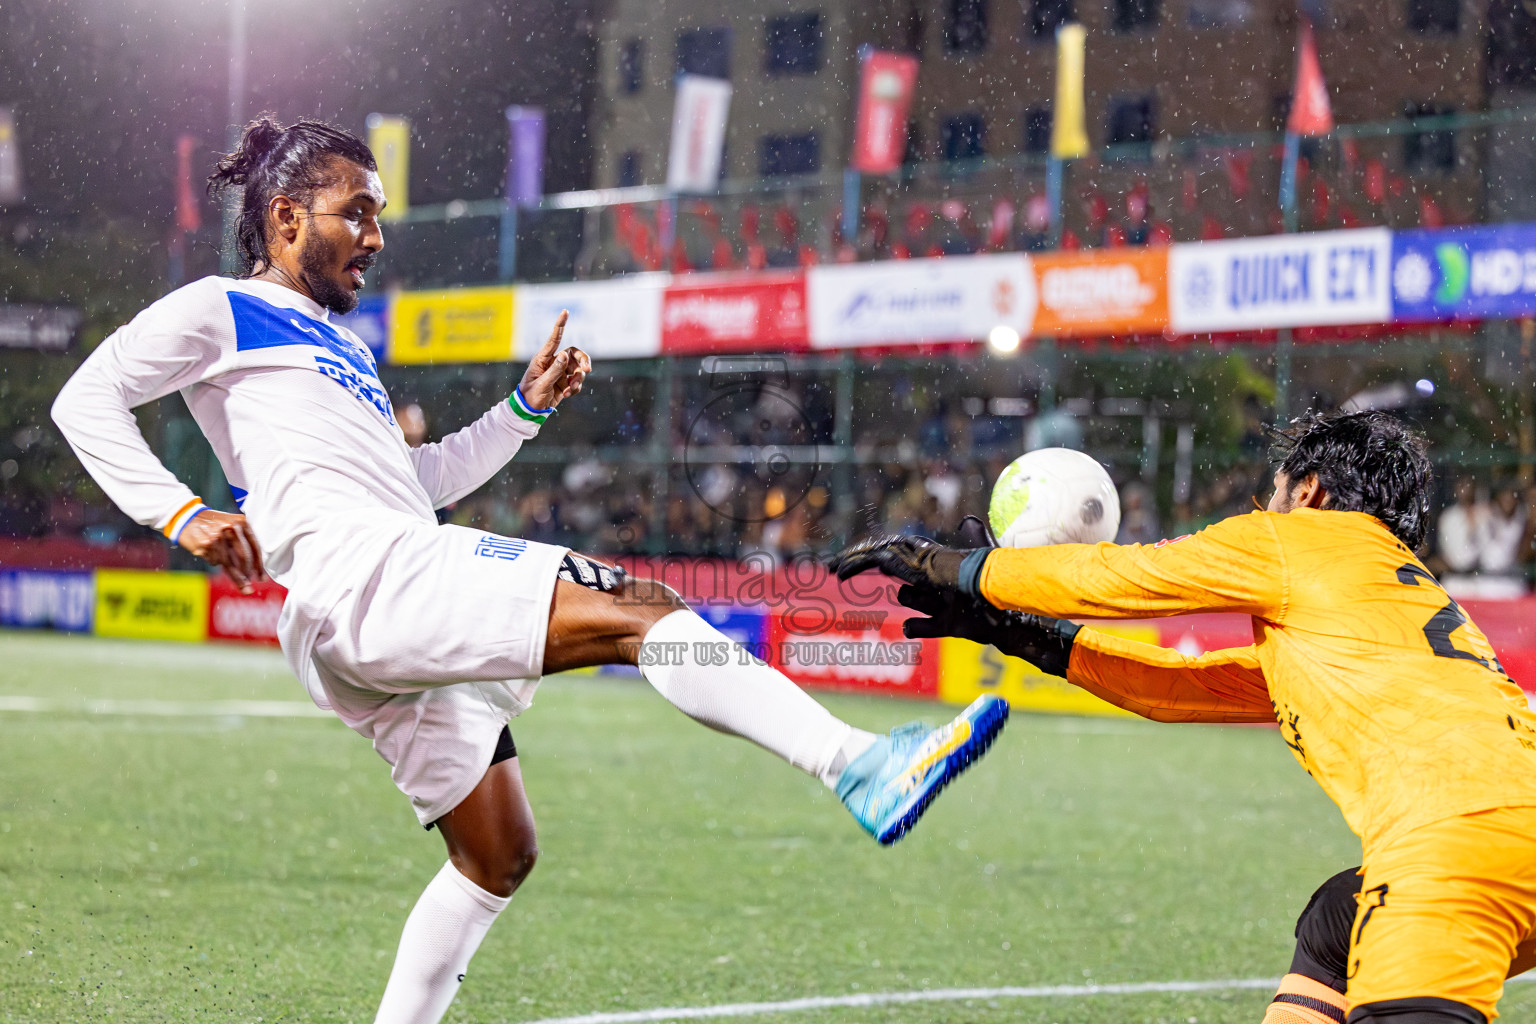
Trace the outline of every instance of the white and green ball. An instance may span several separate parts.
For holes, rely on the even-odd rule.
[[[1094,543],[1114,540],[1120,524],[1120,510],[1117,491],[1107,471],[1093,457],[1068,448],[1046,448],[1027,453],[1012,462],[998,477],[991,494],[988,517],[1001,546],[1028,547],[1066,543]]]

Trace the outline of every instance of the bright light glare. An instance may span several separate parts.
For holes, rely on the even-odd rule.
[[[1419,379],[1415,385],[1415,390],[1422,396],[1428,397],[1433,395],[1436,389],[1434,382],[1428,379]]]
[[[1007,325],[998,325],[991,330],[988,337],[989,346],[995,351],[1005,353],[1016,351],[1021,343],[1021,337],[1017,330]]]

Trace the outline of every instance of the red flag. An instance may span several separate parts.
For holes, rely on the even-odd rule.
[[[1386,168],[1383,161],[1378,158],[1373,158],[1365,162],[1363,177],[1362,189],[1367,201],[1376,205],[1382,204],[1386,200],[1387,184]]]
[[[1298,42],[1298,52],[1295,87],[1286,129],[1289,133],[1308,136],[1325,135],[1333,131],[1334,125],[1329,98],[1320,65],[1310,21],[1303,20]]]
[[[177,145],[176,226],[183,233],[197,232],[201,226],[201,209],[192,185],[192,157],[197,144],[196,138],[188,133],[178,136]]]
[[[1199,200],[1198,173],[1192,169],[1184,169],[1182,178],[1181,209],[1187,213],[1191,213],[1197,208]]]
[[[1239,152],[1227,151],[1222,155],[1230,189],[1234,197],[1239,200],[1247,198],[1251,185],[1250,171],[1254,156],[1250,149]]]
[[[871,50],[862,52],[860,92],[851,165],[854,170],[870,174],[891,174],[899,170],[905,151],[907,136],[907,116],[913,96],[918,69],[917,59],[910,55]]]

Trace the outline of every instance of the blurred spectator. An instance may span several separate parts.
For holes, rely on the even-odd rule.
[[[1525,592],[1523,573],[1524,552],[1522,545],[1526,530],[1527,510],[1523,505],[1518,487],[1512,484],[1499,487],[1494,503],[1486,510],[1484,540],[1478,558],[1479,582],[1479,597],[1518,596]]]
[[[1476,571],[1486,538],[1488,507],[1477,500],[1477,486],[1474,478],[1464,475],[1457,479],[1454,490],[1454,503],[1440,514],[1437,526],[1437,554],[1447,576],[1468,574]]]
[[[1115,540],[1116,544],[1147,544],[1163,539],[1151,490],[1141,482],[1132,482],[1123,487],[1120,494],[1121,516],[1120,528]]]
[[[415,448],[425,443],[428,435],[428,423],[425,413],[420,405],[414,402],[396,405],[393,409],[396,421],[409,447]]]

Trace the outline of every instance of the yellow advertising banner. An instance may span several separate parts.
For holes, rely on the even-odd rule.
[[[166,572],[124,569],[97,569],[96,575],[95,633],[105,636],[199,642],[206,639],[209,610],[209,583],[205,574],[192,572]]]
[[[514,289],[510,285],[398,293],[391,305],[388,362],[396,364],[429,364],[509,361],[512,356],[514,325]]]
[[[373,113],[367,117],[368,145],[374,155],[387,204],[379,219],[387,222],[402,220],[409,210],[409,168],[410,124],[406,118]]]
[[[1132,717],[1131,713],[1114,706],[1058,677],[1045,674],[1021,659],[1004,656],[994,648],[958,638],[941,639],[938,688],[939,699],[947,703],[967,704],[984,693],[1004,697],[1014,709],[1072,714],[1106,715]],[[1158,630],[1151,626],[1109,626],[1095,623],[1095,629],[1134,640],[1154,644],[1159,642]]]

